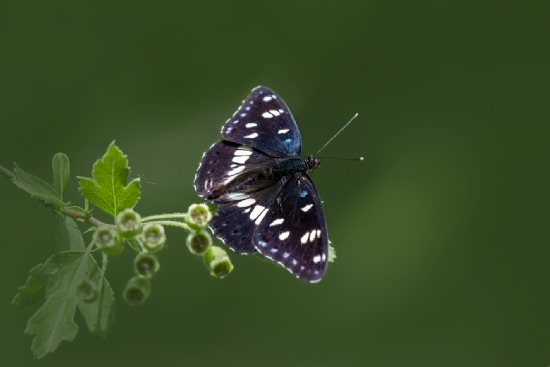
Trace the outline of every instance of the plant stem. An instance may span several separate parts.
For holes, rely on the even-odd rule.
[[[97,227],[103,226],[107,226],[113,228],[117,228],[115,227],[117,226],[104,223],[93,217],[89,212],[85,213],[79,212],[66,207],[61,207],[63,208],[53,208],[55,209],[62,213],[74,218],[81,219],[87,221],[93,225]]]
[[[1,174],[13,180],[14,178],[15,180],[15,175],[9,170],[1,166],[0,167],[0,174]]]
[[[190,229],[188,225],[185,223],[180,222],[176,221],[155,221],[151,223],[159,224],[167,226],[172,226],[181,228],[186,229]]]
[[[154,215],[142,218],[141,221],[144,222],[160,220],[165,219],[185,219],[186,215],[186,213],[167,213],[169,214],[164,214]]]

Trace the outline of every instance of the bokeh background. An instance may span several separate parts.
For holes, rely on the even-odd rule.
[[[143,214],[182,211],[198,200],[191,183],[203,151],[219,138],[220,127],[251,89],[260,84],[271,87],[286,100],[299,124],[306,154],[315,152],[357,111],[361,116],[322,153],[342,157],[365,156],[364,163],[327,161],[312,175],[323,199],[330,235],[338,256],[321,283],[313,285],[298,281],[287,272],[254,258],[232,255],[236,270],[223,282],[209,276],[199,258],[189,255],[182,231],[168,230],[168,248],[160,254],[162,270],[153,280],[153,294],[143,307],[130,308],[119,297],[133,270],[131,249],[111,261],[107,274],[118,296],[116,322],[104,340],[88,333],[79,314],[80,331],[73,343],[64,342],[56,353],[37,361],[30,352],[31,337],[22,333],[34,309],[19,310],[9,304],[18,287],[25,282],[29,269],[56,251],[52,214],[0,176],[0,221],[2,252],[0,271],[0,353],[3,366],[486,366],[550,366],[549,102],[550,98],[550,4],[545,1],[276,1],[185,1],[79,2],[47,1],[43,2],[3,2],[0,6],[0,164],[11,168],[14,161],[30,173],[51,180],[51,156],[60,150],[70,157],[73,177],[68,197],[81,203],[74,175],[91,175],[91,166],[114,138],[130,159],[133,177],[143,176],[142,198],[136,209]]]

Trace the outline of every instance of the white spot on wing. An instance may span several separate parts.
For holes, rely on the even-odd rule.
[[[269,209],[265,209],[260,216],[256,219],[255,224],[258,225],[261,223],[267,213],[268,213]]]
[[[280,240],[284,240],[288,238],[290,233],[291,232],[287,231],[279,234],[279,238]]]
[[[248,149],[237,149],[234,153],[235,156],[248,156],[252,155],[252,151]]]
[[[316,263],[320,262],[321,260],[321,256],[319,255],[317,255],[313,257],[313,262]]]
[[[268,112],[264,112],[262,115],[262,117],[267,118],[272,118],[273,116],[272,114]]]
[[[308,241],[309,236],[309,232],[306,232],[301,238],[301,243],[304,244]]]
[[[250,219],[253,220],[255,220],[264,210],[266,208],[260,205],[256,205],[252,211],[250,215]]]
[[[288,129],[282,129],[278,131],[278,134],[283,134],[288,132],[290,130]]]
[[[227,171],[227,176],[231,176],[239,173],[243,171],[245,167],[246,166],[239,166],[228,172]]]
[[[313,204],[309,204],[301,208],[302,211],[306,212],[310,210],[313,206]]]
[[[259,135],[256,133],[252,133],[254,134],[251,134],[243,137],[246,138],[252,138],[250,139],[255,138]]]
[[[269,111],[272,115],[277,116],[281,115],[280,114],[280,112],[276,110],[271,110]]]
[[[279,225],[283,223],[284,222],[284,218],[281,218],[277,219],[270,223],[270,227]]]
[[[248,128],[256,127],[258,125],[255,123],[248,123],[245,125],[247,129]]]
[[[316,231],[314,230],[313,229],[310,233],[309,239],[311,243],[312,242],[315,240],[316,235]]]
[[[248,207],[252,205],[256,202],[256,200],[252,198],[249,198],[242,201],[241,201],[236,205],[239,207]]]
[[[249,213],[251,209],[252,208],[248,208],[244,210],[244,213]]]
[[[243,164],[251,157],[249,156],[235,156],[232,161],[236,163]]]
[[[272,100],[273,98],[271,96],[267,96],[263,98],[264,103],[265,102],[268,102]]]
[[[321,238],[321,230],[319,229],[315,231],[317,232],[317,238]]]
[[[248,199],[249,197],[249,195],[242,193],[230,193],[226,194],[226,199],[234,201],[235,200],[241,200]]]
[[[240,117],[245,117],[247,114],[246,113],[242,113],[241,112]]]

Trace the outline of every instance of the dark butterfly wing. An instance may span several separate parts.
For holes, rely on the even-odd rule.
[[[268,186],[258,191],[247,194],[237,192],[224,194],[219,198],[207,202],[218,205],[218,211],[213,214],[213,218],[209,225],[215,235],[219,238],[231,249],[241,254],[248,254],[256,252],[252,239],[257,227],[264,219],[268,212],[268,208],[272,205],[279,191],[284,183],[284,179],[273,185]]]
[[[284,182],[280,182],[265,174],[273,163],[273,158],[249,147],[225,141],[219,141],[211,146],[204,154],[197,172],[194,183],[196,192],[211,203],[218,205],[218,211],[214,213],[210,226],[216,236],[223,240],[226,245],[235,251],[245,255],[256,251],[252,243],[252,236],[256,228],[259,217],[263,218],[260,209],[269,207],[272,203]]]
[[[239,176],[238,175],[251,173],[261,167],[269,166],[274,159],[248,147],[226,141],[219,141],[214,144],[204,153],[200,164],[196,172],[194,184],[197,194],[206,199],[212,199],[220,196],[227,191]]]
[[[284,101],[269,88],[259,86],[254,88],[234,114],[232,118],[228,119],[221,131],[222,135],[227,139],[234,142],[247,145],[273,156],[277,157],[292,156],[299,156],[301,152],[301,137],[296,123],[290,111]]]
[[[306,174],[296,173],[286,183],[279,193],[255,232],[254,237],[254,244],[257,250],[265,256],[279,263],[299,278],[312,282],[318,282],[325,273],[328,262],[328,238],[326,224],[320,199],[314,184]]]

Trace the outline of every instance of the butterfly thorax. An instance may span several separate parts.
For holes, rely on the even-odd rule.
[[[320,161],[312,156],[302,158],[300,157],[291,157],[279,158],[275,164],[272,169],[273,174],[277,177],[289,176],[297,172],[310,172],[319,167]]]

